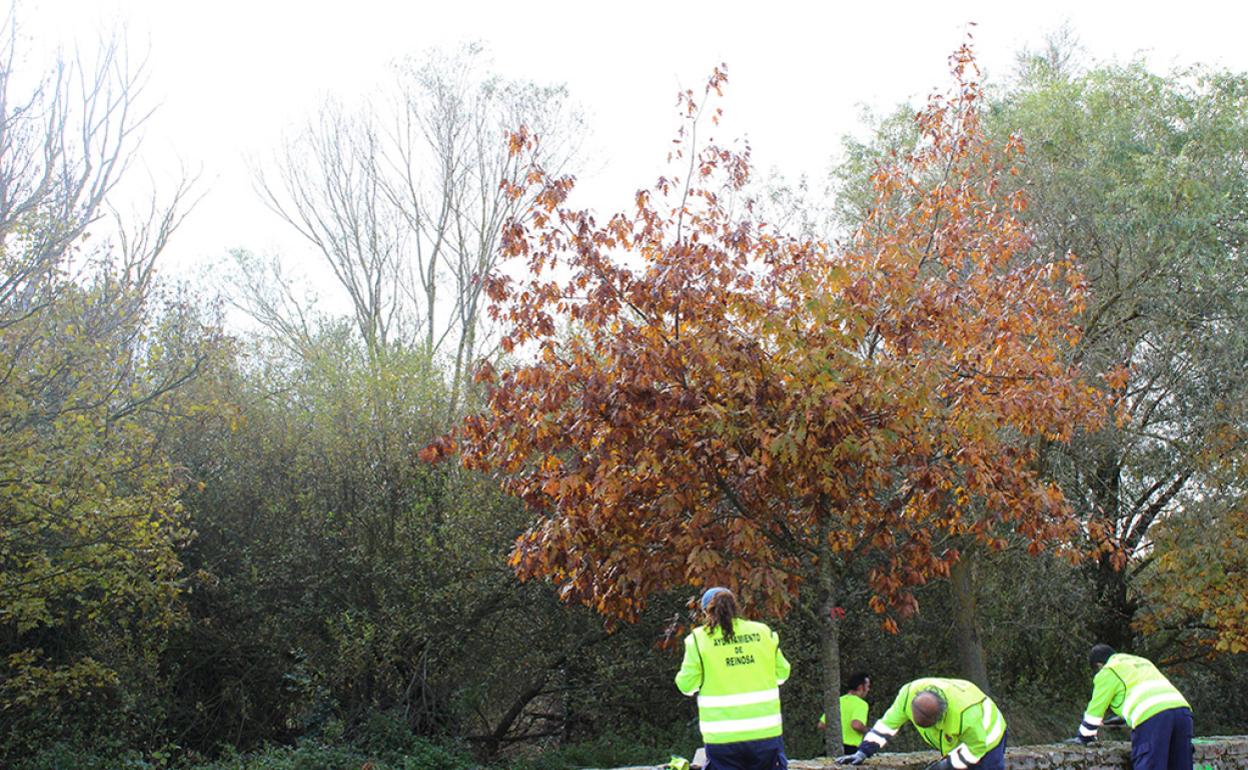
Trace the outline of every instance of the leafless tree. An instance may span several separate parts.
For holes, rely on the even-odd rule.
[[[402,342],[403,324],[415,321],[404,311],[402,276],[407,235],[398,212],[390,205],[385,192],[383,149],[375,118],[365,111],[356,115],[336,101],[328,102],[297,138],[286,144],[278,160],[278,173],[259,177],[259,186],[268,204],[317,248],[350,298],[356,325],[370,357],[381,355],[392,342]]]
[[[0,280],[0,329],[41,310],[49,300],[45,284],[62,265],[71,247],[102,214],[103,203],[131,160],[138,130],[148,115],[133,109],[143,81],[143,62],[129,62],[127,48],[116,38],[103,40],[95,62],[60,57],[32,89],[20,90],[15,84],[15,64],[19,47],[16,9],[11,6],[0,27]],[[167,224],[176,225],[176,215]]]
[[[21,352],[27,322],[56,304],[62,289],[76,283],[94,282],[100,290],[133,303],[132,314],[145,302],[152,286],[156,260],[192,205],[189,196],[194,180],[184,174],[169,197],[152,196],[138,218],[122,217],[108,199],[136,156],[140,131],[152,111],[138,108],[146,77],[146,59],[131,59],[129,47],[120,34],[105,35],[89,54],[58,55],[38,78],[15,70],[21,59],[19,25],[15,5],[0,21],[0,331],[13,330],[5,338],[14,356]],[[111,222],[99,225],[110,237],[88,240],[91,228],[111,213]],[[99,319],[104,324],[132,323],[131,318]]]
[[[418,347],[448,367],[451,413],[458,408],[468,367],[489,349],[489,335],[482,328],[482,277],[495,268],[502,225],[525,202],[508,200],[500,188],[501,181],[517,173],[516,160],[508,153],[507,133],[522,126],[544,137],[547,167],[559,170],[575,156],[581,125],[564,89],[508,80],[485,71],[481,47],[468,46],[452,54],[433,52],[395,64],[394,86],[355,109],[332,99],[278,154],[273,163],[257,171],[257,188],[268,205],[315,247],[349,297],[356,325],[371,359],[384,354],[390,345]],[[247,296],[245,305],[263,311],[257,297]]]

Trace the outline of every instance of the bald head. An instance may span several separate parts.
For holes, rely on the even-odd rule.
[[[912,700],[911,704],[912,720],[919,727],[930,727],[934,725],[943,717],[946,707],[946,701],[940,693],[932,690],[922,690]]]

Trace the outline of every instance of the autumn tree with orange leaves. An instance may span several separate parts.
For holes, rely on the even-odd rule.
[[[503,369],[481,366],[487,407],[423,456],[431,460],[457,448],[465,466],[494,473],[539,516],[513,547],[512,564],[521,578],[549,578],[567,600],[587,604],[614,621],[634,621],[656,591],[727,584],[756,612],[777,617],[796,607],[819,617],[827,752],[840,751],[837,603],[849,565],[867,559],[872,607],[886,627],[915,610],[914,587],[948,574],[960,541],[1002,547],[1007,535],[1025,538],[1035,551],[1070,540],[1075,524],[1058,489],[1035,473],[1037,443],[1061,441],[1103,417],[1104,399],[1068,365],[1061,351],[1076,341],[1075,317],[1084,303],[1084,281],[1071,258],[1041,263],[1028,257],[1028,237],[1016,216],[1026,204],[1021,194],[1005,195],[997,185],[1023,151],[1015,141],[1000,154],[980,129],[981,91],[971,50],[965,46],[950,58],[956,86],[949,96],[934,96],[916,118],[922,140],[875,173],[876,207],[855,238],[840,248],[778,232],[741,201],[750,174],[749,152],[697,141],[706,102],[720,93],[727,76],[718,68],[701,95],[681,95],[683,127],[673,155],[684,172],[637,193],[635,209],[602,219],[565,205],[574,179],[552,176],[533,163],[508,191],[537,201],[505,234],[505,255],[528,265],[524,279],[497,273],[487,279],[494,317],[505,326],[504,346],[523,362]],[[513,152],[532,157],[540,138],[521,131],[513,137]]]

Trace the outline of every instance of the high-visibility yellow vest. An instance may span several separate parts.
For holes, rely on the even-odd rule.
[[[842,727],[842,736],[843,744],[847,746],[858,745],[866,734],[855,730],[852,725],[853,720],[857,720],[865,725],[869,715],[869,704],[862,698],[847,692],[839,698],[839,702]],[[819,720],[821,726],[826,726],[826,714],[821,714]]]
[[[1191,707],[1183,696],[1157,668],[1153,663],[1142,657],[1120,653],[1112,654],[1094,679],[1094,689],[1080,728],[1080,735],[1089,738],[1094,738],[1108,708],[1123,717],[1130,728],[1134,729],[1151,717],[1165,710]]]
[[[704,741],[709,744],[731,743],[774,737],[782,734],[782,725],[779,687],[789,677],[790,665],[779,648],[778,637],[766,624],[737,618],[732,639],[725,639],[719,629],[700,626],[685,638],[685,656],[676,679],[677,688],[687,695],[697,694],[700,726]]]
[[[938,693],[945,699],[946,709],[940,720],[930,727],[914,726],[926,743],[949,757],[953,768],[961,770],[977,764],[1004,739],[1007,723],[993,701],[974,684],[966,680],[931,677],[915,680],[903,686],[892,705],[868,732],[858,749],[871,757],[907,722],[913,723],[911,704],[915,696],[926,689]]]
[[[848,693],[841,696],[839,702],[842,725],[842,738],[845,745],[859,745],[865,734],[854,729],[852,725],[853,720],[857,720],[865,725],[868,719],[869,709],[868,703],[859,696]]]

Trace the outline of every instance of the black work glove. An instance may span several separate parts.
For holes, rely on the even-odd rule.
[[[1126,726],[1125,720],[1122,716],[1115,715],[1104,718],[1102,725],[1104,726],[1111,727],[1119,727]]]
[[[1065,740],[1061,743],[1068,744],[1086,745],[1094,742],[1096,739],[1092,737],[1086,737],[1082,735],[1076,735],[1076,736]]]
[[[927,766],[926,770],[953,770],[953,766],[949,757],[945,756]]]
[[[839,765],[860,765],[867,759],[867,755],[860,750],[859,750],[851,754],[838,757],[834,762]]]

